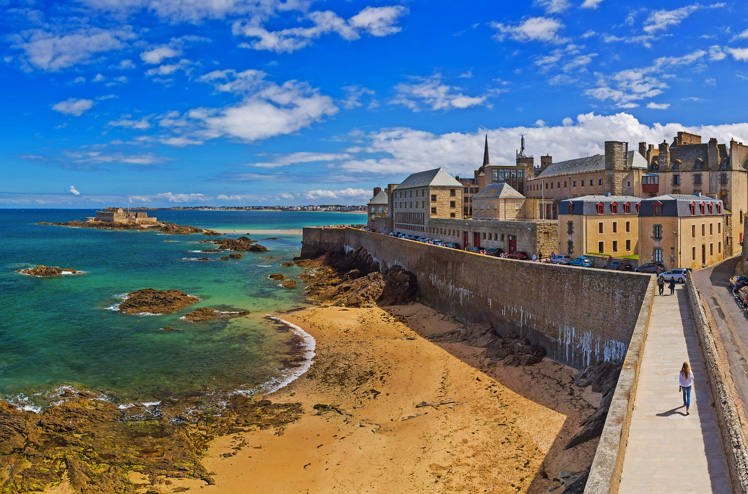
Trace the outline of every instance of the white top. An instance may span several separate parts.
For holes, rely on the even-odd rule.
[[[684,387],[688,387],[692,385],[694,377],[693,372],[689,370],[689,375],[687,379],[684,379],[683,374],[682,372],[679,372],[679,385]]]

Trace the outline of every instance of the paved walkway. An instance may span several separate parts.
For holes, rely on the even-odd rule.
[[[691,316],[685,287],[677,286],[675,295],[655,296],[634,404],[630,433],[625,455],[620,490],[621,494],[660,493],[727,493],[731,491],[728,471],[706,377],[703,359]],[[690,416],[686,416],[678,386],[678,373],[684,361],[688,361],[692,367],[695,378],[691,396]]]

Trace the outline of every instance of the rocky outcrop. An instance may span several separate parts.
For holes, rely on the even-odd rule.
[[[211,236],[220,235],[220,233],[186,225],[180,225],[168,222],[161,222],[153,224],[119,223],[95,221],[88,222],[86,221],[72,221],[68,222],[39,222],[38,225],[48,225],[63,226],[81,228],[103,229],[124,230],[149,231],[160,231],[166,234],[184,235],[193,234],[202,234]]]
[[[499,335],[491,325],[467,325],[459,329],[431,337],[430,341],[443,342],[459,342],[468,345],[485,349],[484,355],[489,359],[491,364],[496,364],[500,362],[507,366],[530,366],[539,362],[545,357],[546,353],[542,347],[532,344],[528,339],[520,337],[513,333],[503,336]]]
[[[296,288],[297,284],[296,280],[290,279],[285,281],[280,285],[284,288],[291,289]]]
[[[282,267],[292,267],[294,266],[294,262],[292,261],[286,261],[281,264]]]
[[[62,275],[64,271],[65,272],[73,274],[78,274],[79,272],[74,269],[62,268],[50,266],[40,265],[33,268],[21,269],[18,270],[20,273],[38,277],[54,277]]]
[[[269,250],[265,246],[258,244],[253,244],[249,249],[250,252],[268,252]]]
[[[231,259],[240,259],[244,256],[242,254],[236,253],[232,253],[227,256]]]
[[[284,275],[280,273],[273,273],[268,276],[271,280],[281,281],[285,279],[286,278],[285,275]]]
[[[176,312],[199,301],[197,297],[188,295],[181,291],[177,290],[157,290],[150,288],[135,291],[128,294],[126,300],[120,304],[119,311],[128,314],[148,313],[155,314],[167,314]]]
[[[182,319],[192,322],[205,322],[217,320],[223,320],[233,318],[247,316],[251,311],[227,307],[219,309],[215,308],[199,308],[182,316]]]
[[[376,305],[390,305],[407,303],[414,300],[417,290],[416,276],[398,266],[386,267],[380,271],[380,266],[363,248],[346,254],[336,253],[329,253],[315,260],[297,260],[296,264],[311,269],[299,276],[308,283],[308,294],[321,302],[339,306],[364,307]]]
[[[0,402],[0,450],[2,469],[0,476],[0,492],[35,492],[60,483],[64,479],[69,480],[73,491],[85,494],[146,492],[134,486],[129,477],[129,472],[140,472],[156,486],[159,477],[202,479],[206,484],[213,484],[212,476],[199,461],[212,439],[218,436],[239,432],[248,428],[275,429],[280,435],[286,425],[297,420],[303,412],[299,403],[278,404],[241,395],[220,397],[226,404],[219,415],[206,397],[164,400],[156,409],[137,405],[121,410],[115,403],[87,398],[85,392],[50,407],[41,414],[19,410],[6,402]]]

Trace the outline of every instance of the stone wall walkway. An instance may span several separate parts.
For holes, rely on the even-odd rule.
[[[730,493],[731,487],[728,470],[710,394],[702,355],[689,307],[685,287],[677,286],[675,295],[670,296],[666,286],[664,296],[655,296],[638,382],[619,492],[625,494],[656,493]],[[692,367],[695,379],[691,395],[690,415],[686,416],[678,386],[678,373],[684,361],[688,361]]]

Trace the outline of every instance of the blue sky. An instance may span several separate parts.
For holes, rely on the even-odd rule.
[[[51,2],[0,0],[3,10],[0,132],[0,207],[95,207],[128,203],[146,206],[366,203],[374,186],[399,182],[412,172],[440,166],[454,174],[469,175],[482,161],[483,135],[488,133],[492,163],[512,163],[521,133],[526,135],[528,154],[551,154],[557,161],[601,152],[604,140],[659,143],[683,129],[720,139],[748,142],[747,106],[748,62],[748,16],[737,1],[707,3],[597,0],[471,1],[149,0],[82,0]]]

